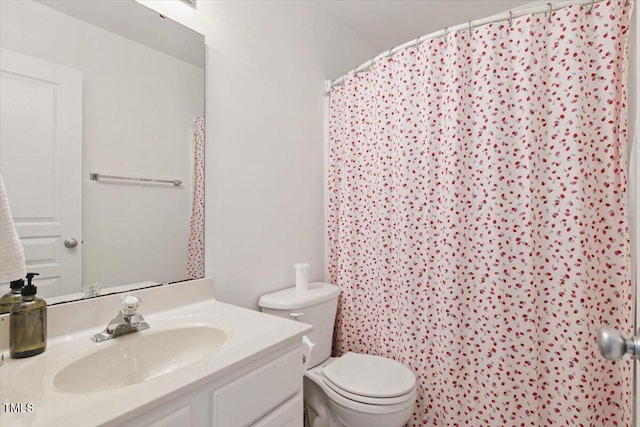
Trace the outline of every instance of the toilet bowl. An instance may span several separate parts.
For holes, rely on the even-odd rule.
[[[407,391],[391,397],[381,397],[371,396],[376,392],[370,392],[363,395],[348,391],[332,381],[324,374],[323,370],[342,358],[330,358],[317,367],[308,370],[304,377],[304,398],[311,427],[401,427],[407,422],[413,412],[417,395],[415,378]],[[385,382],[394,376],[395,370],[378,371],[375,376]],[[398,368],[408,369],[402,364],[395,362]],[[380,357],[379,359],[394,362],[390,360]],[[348,353],[344,356],[357,354]]]
[[[309,367],[305,373],[303,381],[303,394],[310,427],[401,427],[408,421],[414,409],[417,396],[417,384],[415,376],[409,368],[398,362],[384,357],[350,352],[340,357],[330,357],[333,330],[339,292],[336,286],[324,283],[310,283],[307,291],[301,293],[294,288],[290,288],[260,297],[259,304],[263,312],[312,324],[315,329],[306,337],[314,344],[312,348],[308,348],[307,363]]]

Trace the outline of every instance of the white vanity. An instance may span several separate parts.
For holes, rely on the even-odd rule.
[[[8,357],[8,315],[0,316],[0,350],[4,355],[4,362],[0,369],[0,426],[8,426],[109,425],[139,426],[300,427],[303,423],[302,382],[303,371],[301,337],[310,330],[310,326],[215,301],[212,278],[133,291],[141,300],[139,311],[151,328],[97,343],[90,340],[93,335],[103,330],[120,308],[120,294],[50,306],[47,350],[43,354],[25,359],[14,360]]]

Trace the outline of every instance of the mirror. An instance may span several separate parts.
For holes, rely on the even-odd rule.
[[[18,0],[0,2],[1,94],[0,172],[4,178],[15,224],[24,247],[28,271],[38,272],[38,293],[52,303],[80,298],[98,283],[103,293],[203,277],[204,81],[204,37],[131,0],[116,1],[108,0]],[[1,284],[0,291],[6,292],[7,284]]]

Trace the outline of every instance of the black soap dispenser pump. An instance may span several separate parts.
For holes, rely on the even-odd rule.
[[[27,273],[27,285],[23,287],[21,291],[22,299],[11,307],[10,322],[10,354],[12,358],[23,358],[33,356],[44,352],[46,347],[47,329],[47,306],[44,300],[36,297],[37,288],[32,283],[33,278],[38,273]]]

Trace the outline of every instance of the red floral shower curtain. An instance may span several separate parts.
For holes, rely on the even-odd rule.
[[[597,353],[596,330],[606,322],[618,326],[626,335],[632,334],[632,319],[627,194],[627,37],[630,9],[619,0],[588,6],[571,6],[546,15],[533,15],[459,32],[409,48],[376,63],[369,71],[347,76],[345,86],[332,89],[330,108],[329,210],[330,277],[342,290],[335,337],[335,352],[357,351],[391,357],[413,368],[419,381],[419,398],[410,425],[491,427],[496,426],[631,426],[631,359],[608,362]]]

